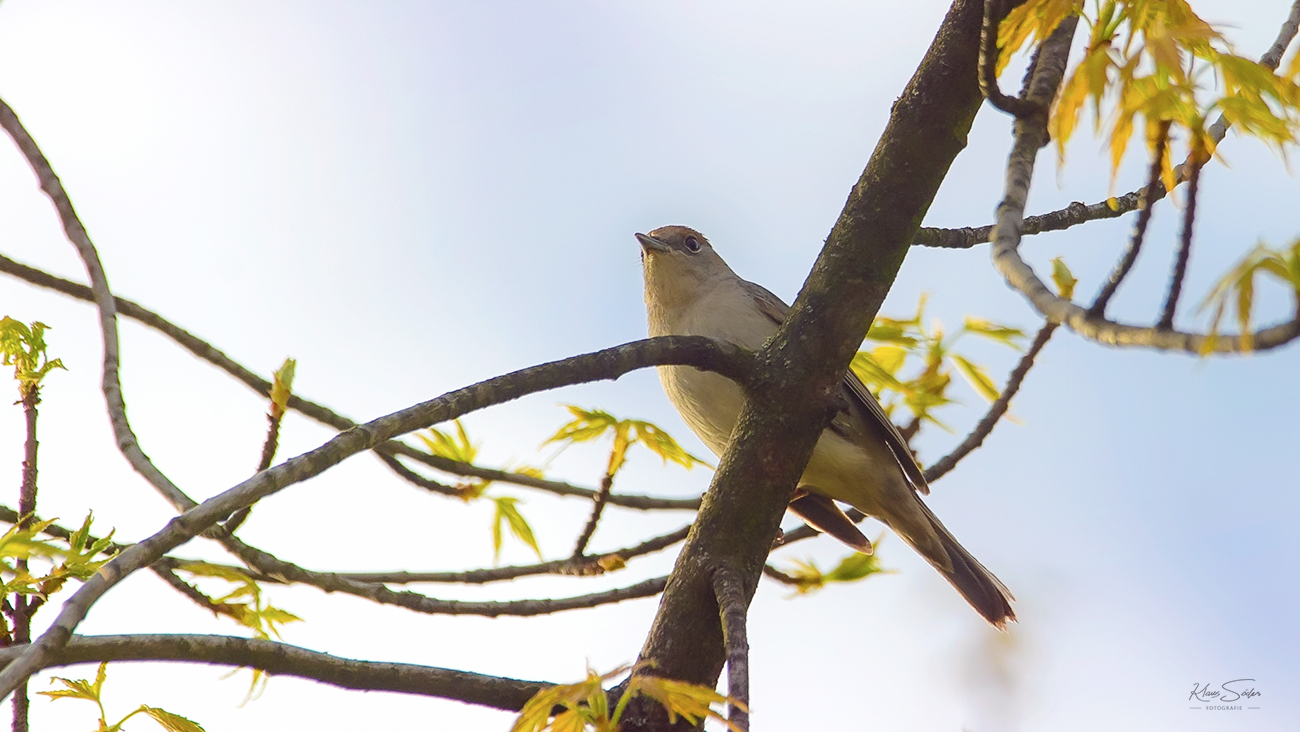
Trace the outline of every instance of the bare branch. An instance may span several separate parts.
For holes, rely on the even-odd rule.
[[[551,685],[545,682],[525,681],[420,665],[352,660],[272,641],[214,635],[160,635],[75,636],[62,649],[43,659],[43,665],[33,670],[97,662],[166,661],[255,668],[271,674],[307,679],[347,689],[403,693],[449,699],[516,712],[539,691]],[[0,650],[0,664],[12,664],[27,648],[11,647]]]
[[[749,648],[746,625],[747,606],[746,595],[739,576],[726,565],[721,565],[714,573],[713,586],[721,618],[728,675],[728,695],[734,702],[729,704],[728,719],[740,732],[747,732],[749,728]]]
[[[567,574],[571,563],[570,558],[524,566],[491,568],[456,572],[405,572],[340,573],[335,576],[357,582],[394,584],[425,583],[451,583],[482,584],[515,579],[520,577],[553,574]],[[684,540],[690,529],[689,525],[670,533],[652,538],[632,547],[604,553],[600,557],[618,557],[625,560],[659,551]]]
[[[979,448],[1008,409],[1011,400],[1019,390],[1024,378],[1033,365],[1038,354],[1047,343],[1058,324],[1049,322],[1040,329],[1030,347],[1010,374],[1002,392],[970,434],[951,452],[924,470],[924,476],[927,483],[932,483],[953,469],[959,461],[975,449]]]
[[[141,449],[126,417],[119,375],[120,363],[115,301],[109,289],[104,271],[93,244],[59,179],[48,161],[9,105],[0,99],[0,124],[15,142],[40,182],[40,186],[53,203],[61,221],[66,235],[87,268],[95,303],[99,310],[104,349],[102,387],[118,447],[131,466],[181,512],[197,505],[153,465]]]
[[[1088,313],[1096,318],[1103,318],[1109,302],[1132,268],[1140,252],[1148,225],[1150,221],[1159,190],[1161,173],[1169,139],[1170,121],[1166,120],[1159,123],[1159,132],[1148,174],[1148,182],[1129,244],[1123,256],[1101,290]]]
[[[561,599],[532,599],[479,602],[435,599],[416,592],[393,590],[377,583],[360,582],[347,575],[314,571],[283,561],[268,553],[243,543],[233,536],[222,540],[223,545],[242,560],[259,571],[287,581],[308,584],[329,592],[340,592],[368,599],[378,604],[393,605],[424,614],[499,616],[535,616],[575,609],[589,608],[654,595],[662,591],[666,578],[651,579],[624,588]]]

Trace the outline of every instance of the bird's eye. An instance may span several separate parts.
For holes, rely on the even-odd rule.
[[[691,236],[684,239],[684,244],[687,249],[692,252],[697,252],[700,250],[701,246],[699,242],[695,237]]]

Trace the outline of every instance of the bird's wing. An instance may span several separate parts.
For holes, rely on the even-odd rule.
[[[928,484],[907,443],[891,420],[885,413],[879,402],[851,369],[846,372],[843,383],[846,399],[860,406],[869,423],[870,430],[885,443],[914,489],[922,494],[929,494]],[[761,312],[779,326],[785,319],[790,309],[779,297],[757,284],[742,280],[744,288],[751,296]]]

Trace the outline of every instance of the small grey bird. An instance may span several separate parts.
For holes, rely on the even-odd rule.
[[[1015,617],[1009,602],[1014,599],[1002,583],[958,543],[916,494],[928,494],[928,485],[905,441],[869,390],[850,370],[843,379],[844,408],[820,436],[790,508],[807,522],[866,554],[872,546],[834,502],[842,501],[883,522],[934,566],[984,618],[1000,630]],[[736,275],[700,233],[684,226],[666,226],[636,237],[641,244],[646,303],[650,336],[701,335],[752,350],[758,350],[782,324],[790,308],[771,292]],[[743,390],[724,376],[686,366],[659,366],[658,371],[666,393],[687,424],[716,455],[723,455],[743,404]]]

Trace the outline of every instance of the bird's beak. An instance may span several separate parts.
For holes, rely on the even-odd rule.
[[[669,246],[664,242],[646,234],[636,233],[635,236],[646,253],[657,251],[664,252],[669,251]]]

